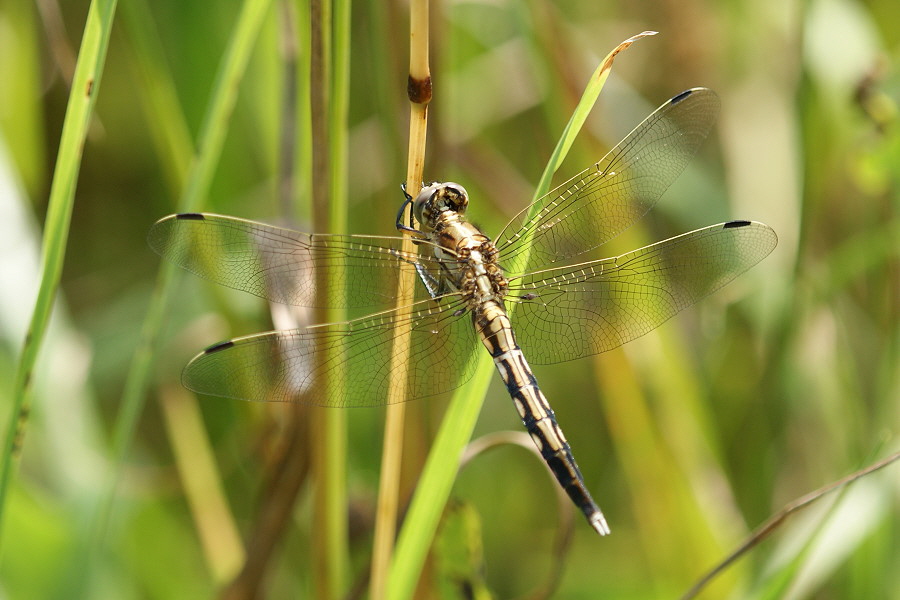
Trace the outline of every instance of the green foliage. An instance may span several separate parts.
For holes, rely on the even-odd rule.
[[[573,2],[558,3],[448,3],[433,6],[432,63],[434,82],[425,177],[462,182],[470,192],[472,218],[491,234],[528,202],[596,64],[619,40],[647,28],[661,32],[618,56],[614,72],[562,165],[558,181],[592,163],[663,100],[691,86],[711,86],[722,98],[722,119],[692,166],[644,220],[614,241],[611,254],[731,217],[764,220],[780,235],[776,252],[740,279],[645,337],[595,358],[541,368],[536,372],[614,534],[602,539],[577,519],[558,598],[675,598],[784,504],[895,450],[900,411],[900,152],[897,2],[816,0],[794,15],[759,2],[727,2],[716,12],[700,5]],[[303,476],[314,416],[282,407],[189,397],[177,379],[185,361],[207,343],[271,328],[266,305],[177,274],[166,292],[153,292],[160,264],[144,243],[147,229],[158,217],[187,207],[273,222],[288,216],[280,199],[285,87],[285,19],[294,19],[299,37],[297,115],[304,113],[308,6],[258,1],[120,3],[94,107],[82,123],[85,142],[62,133],[70,92],[82,84],[71,59],[98,59],[81,48],[89,2],[59,3],[60,21],[43,4],[12,0],[0,6],[0,200],[5,217],[0,225],[0,404],[8,421],[22,385],[13,383],[29,318],[50,316],[52,293],[38,295],[38,249],[62,271],[59,298],[32,380],[34,388],[21,457],[6,498],[0,567],[0,595],[16,598],[194,598],[224,589],[245,557],[263,557],[261,571],[270,597],[312,597],[318,538],[313,523],[313,482]],[[451,549],[471,552],[469,568],[484,563],[484,584],[496,598],[526,595],[554,560],[555,504],[547,478],[512,452],[477,458],[453,488],[454,455],[428,457],[450,475],[435,483],[419,478],[425,456],[448,435],[457,449],[473,434],[521,427],[498,379],[486,370],[476,398],[446,411],[444,397],[408,404],[403,497],[415,488],[430,511],[420,528],[412,511],[397,565],[411,584],[434,590],[447,574],[429,546],[446,495],[463,495],[467,504]],[[705,597],[884,597],[900,587],[897,467],[893,465],[793,517],[713,583]],[[391,235],[405,163],[407,17],[393,3],[354,4],[349,40],[347,231]],[[334,506],[333,518],[349,517],[350,572],[341,574],[345,591],[362,581],[368,561],[383,410],[346,412],[348,506]],[[270,484],[287,456],[298,456],[298,499],[275,538],[263,536],[267,502],[285,488]],[[310,123],[296,123],[294,199],[309,204]],[[73,204],[68,240],[57,202],[67,163]],[[196,407],[197,427],[170,407]],[[445,419],[466,425],[434,435]],[[261,554],[260,540],[276,541],[272,554]]]
[[[492,597],[484,580],[483,550],[481,546],[482,531],[479,516],[471,506],[458,502],[449,502],[446,508],[434,544],[434,555],[436,563],[438,597],[444,600],[471,598],[479,600],[487,600]]]

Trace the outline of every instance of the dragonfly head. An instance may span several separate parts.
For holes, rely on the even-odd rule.
[[[451,182],[435,182],[423,188],[415,200],[413,206],[413,214],[417,221],[432,230],[440,214],[446,211],[452,211],[459,214],[464,214],[468,204],[468,196],[466,191],[461,185]]]

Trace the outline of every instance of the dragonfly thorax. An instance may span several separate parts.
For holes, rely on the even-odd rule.
[[[428,229],[433,230],[437,221],[444,212],[451,212],[461,215],[465,213],[468,203],[468,195],[463,186],[452,182],[435,182],[422,189],[413,204],[413,214],[416,220]]]
[[[508,283],[499,264],[499,253],[494,243],[476,226],[465,219],[464,211],[467,201],[465,190],[457,184],[443,183],[431,186],[420,194],[418,200],[422,200],[422,222],[427,230],[426,236],[433,244],[434,254],[443,264],[445,269],[441,276],[447,289],[458,290],[472,310],[486,301],[501,302],[508,291]]]
[[[508,283],[501,268],[497,263],[497,252],[493,242],[484,239],[478,247],[464,247],[459,250],[458,259],[462,267],[459,288],[472,309],[486,301],[501,302],[508,291]]]

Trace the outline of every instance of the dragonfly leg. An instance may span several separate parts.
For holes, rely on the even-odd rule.
[[[422,264],[415,263],[414,266],[419,277],[432,299],[436,298],[445,292],[443,288],[447,287],[442,282],[443,280],[439,279],[427,271]]]
[[[407,206],[411,204],[415,200],[407,192],[405,182],[400,186],[405,199],[398,211],[396,218],[395,225],[398,231],[414,234],[413,241],[417,243],[420,240],[424,240],[428,238],[427,234],[413,227],[413,219],[412,212],[410,210],[409,225],[403,224],[403,214]]]
[[[453,290],[447,278],[448,274],[444,273],[439,277],[434,275],[427,270],[425,266],[413,260],[408,259],[396,252],[392,252],[398,259],[412,265],[416,272],[420,280],[433,300],[440,296]]]
[[[442,265],[444,271],[440,277],[431,274],[423,265],[403,258],[413,265],[419,277],[432,299],[456,289],[449,285],[451,273],[446,271],[446,267]],[[414,200],[407,191],[405,182],[400,186],[405,199],[398,211],[395,224],[398,231],[414,234],[413,242],[417,245],[428,239],[427,234],[413,227],[413,216],[410,210],[409,225],[403,224],[403,214],[407,206],[411,204]]]

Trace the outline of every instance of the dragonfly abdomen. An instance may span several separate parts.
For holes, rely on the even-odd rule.
[[[554,412],[539,387],[529,364],[517,343],[506,312],[499,303],[491,301],[484,304],[474,312],[476,330],[490,353],[522,420],[532,439],[560,485],[576,505],[582,510],[589,522],[600,535],[607,535],[610,531],[602,513],[588,491],[568,443],[556,420]]]

